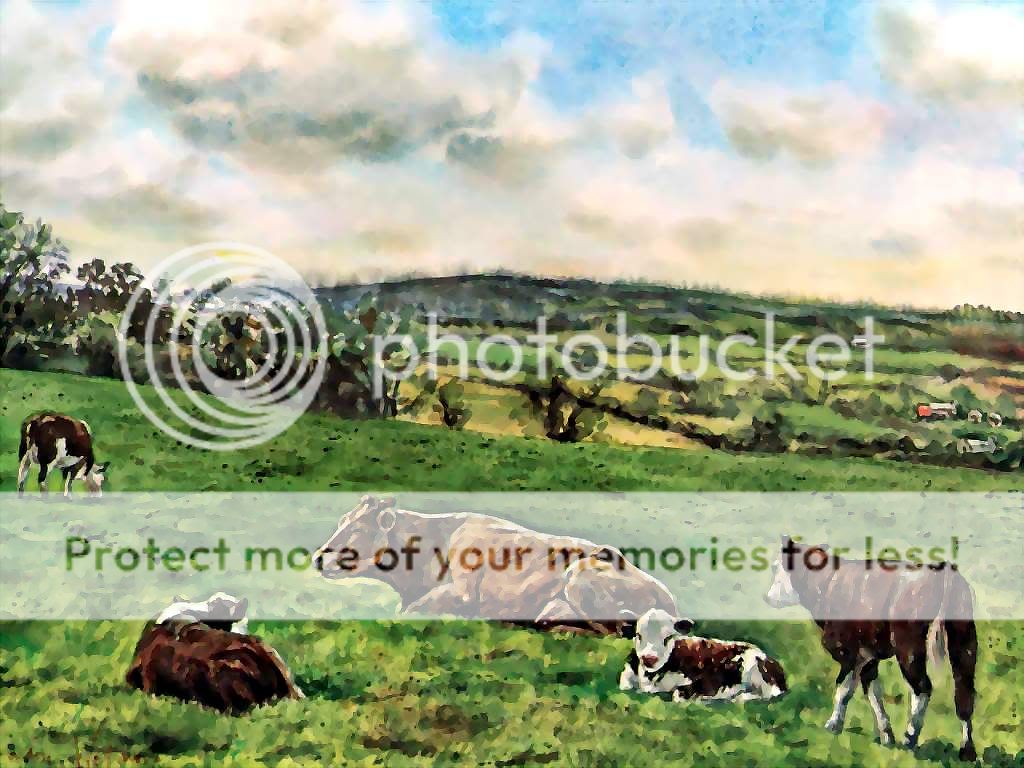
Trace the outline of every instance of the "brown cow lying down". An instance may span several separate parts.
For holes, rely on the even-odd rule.
[[[220,711],[237,714],[279,698],[304,698],[303,693],[293,682],[289,670],[275,650],[256,637],[214,627],[195,616],[202,611],[192,610],[173,615],[147,625],[137,645],[126,679],[130,686],[154,695],[171,696],[184,701],[193,701]],[[211,617],[209,623],[231,626],[231,618]],[[191,606],[208,605],[212,600]]]
[[[620,690],[636,690],[647,693],[671,693],[673,701],[694,699],[735,701],[768,700],[779,697],[788,690],[782,666],[756,646],[741,642],[726,641],[686,635],[694,624],[688,619],[679,619],[662,610],[651,609],[623,634],[633,637],[634,646],[620,677]]]

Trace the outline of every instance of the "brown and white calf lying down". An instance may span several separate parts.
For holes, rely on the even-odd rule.
[[[22,425],[20,438],[17,489],[23,495],[30,467],[34,464],[39,465],[38,481],[40,493],[47,493],[47,478],[51,470],[59,469],[63,474],[64,496],[69,497],[73,481],[81,478],[90,494],[100,496],[108,463],[97,464],[94,459],[92,434],[86,422],[61,414],[46,412],[28,418]]]
[[[126,676],[128,685],[148,693],[199,703],[222,712],[240,714],[253,707],[281,698],[304,699],[302,691],[294,684],[289,670],[275,650],[258,638],[230,630],[244,619],[245,603],[222,593],[218,593],[202,603],[176,603],[161,613],[157,621],[147,625],[136,647],[134,657]]]
[[[647,611],[625,635],[633,635],[634,646],[620,677],[620,690],[636,690],[647,693],[671,693],[673,701],[693,699],[737,701],[774,699],[788,691],[782,665],[755,646],[746,643],[719,640],[687,635],[694,623],[687,619],[679,619],[660,609]]]

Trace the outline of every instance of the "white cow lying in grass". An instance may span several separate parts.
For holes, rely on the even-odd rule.
[[[617,549],[577,537],[541,533],[497,517],[470,513],[424,514],[398,508],[394,499],[364,496],[356,507],[342,517],[336,530],[315,553],[314,564],[324,578],[368,577],[383,581],[398,591],[405,613],[505,620],[540,628],[606,632],[617,631],[623,620],[623,607],[677,609],[673,595],[660,581],[629,562]]]

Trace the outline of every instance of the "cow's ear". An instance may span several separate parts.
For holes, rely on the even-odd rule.
[[[590,557],[603,562],[616,564],[621,569],[623,566],[624,557],[619,551],[612,547],[608,546],[603,546],[596,549],[590,553]]]
[[[393,506],[385,507],[378,509],[377,518],[378,525],[382,531],[386,533],[391,531],[394,527],[397,521],[397,516]]]
[[[685,634],[689,632],[694,628],[694,621],[684,618],[676,620],[673,626],[675,631],[681,634]]]
[[[619,610],[618,620],[619,624],[619,633],[623,638],[631,639],[635,637],[636,633],[636,627],[638,618],[635,613],[627,609]]]
[[[379,508],[392,508],[396,507],[396,499],[393,497],[384,497],[379,500],[378,503]]]
[[[373,496],[369,494],[364,494],[359,501],[360,505],[369,505],[374,504],[375,500]]]

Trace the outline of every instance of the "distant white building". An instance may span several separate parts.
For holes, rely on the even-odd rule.
[[[990,437],[986,440],[981,440],[965,438],[960,439],[957,443],[957,450],[959,454],[994,453],[998,448],[995,442],[994,438]]]

